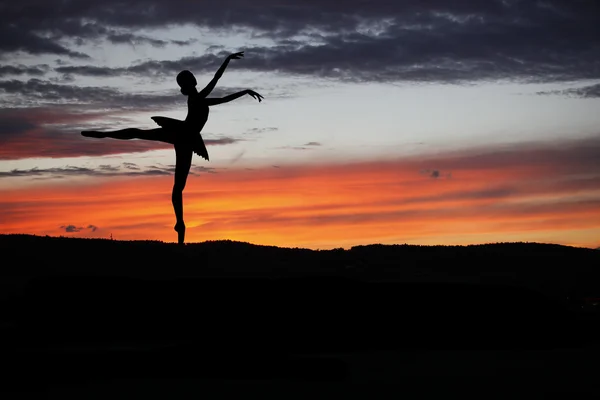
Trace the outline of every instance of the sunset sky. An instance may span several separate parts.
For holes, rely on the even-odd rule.
[[[185,68],[197,75],[199,90],[209,81],[228,54],[244,50],[245,58],[232,61],[211,97],[218,97],[248,88],[266,97],[261,104],[248,96],[213,108],[203,132],[211,162],[195,156],[183,199],[188,242],[228,239],[260,244],[321,249],[374,243],[463,244],[522,241],[552,243],[595,248],[600,247],[600,2],[578,0],[361,1],[222,0],[218,1],[162,0],[114,1],[23,0],[0,2],[0,232],[176,242],[171,195],[175,157],[171,145],[132,140],[82,138],[80,130],[157,127],[149,117],[158,115],[184,119],[188,109],[174,77]]]

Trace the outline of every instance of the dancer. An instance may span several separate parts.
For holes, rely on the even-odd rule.
[[[249,89],[225,96],[221,98],[207,98],[223,74],[230,60],[244,57],[243,51],[229,55],[205,88],[198,92],[196,79],[190,71],[186,70],[180,72],[176,79],[183,95],[187,96],[188,112],[185,121],[159,116],[151,117],[161,128],[145,130],[134,128],[129,128],[112,131],[82,131],[81,134],[86,137],[99,138],[111,138],[123,140],[137,139],[166,142],[174,145],[176,156],[176,162],[174,182],[172,193],[172,202],[176,218],[174,229],[178,234],[178,243],[183,245],[185,237],[185,225],[183,217],[183,203],[182,194],[185,187],[191,164],[193,152],[209,161],[209,156],[200,133],[208,119],[209,107],[231,101],[247,94],[261,102],[264,97],[254,91]]]

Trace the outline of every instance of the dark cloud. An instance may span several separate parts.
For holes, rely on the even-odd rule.
[[[4,53],[21,51],[35,55],[51,54],[71,57],[77,59],[90,59],[89,55],[76,51],[72,51],[65,46],[60,44],[55,40],[35,33],[36,26],[19,26],[13,21],[7,20],[7,15],[3,13],[0,16],[0,54]],[[24,15],[20,16],[27,18],[26,10],[20,10]],[[23,7],[25,4],[19,4],[18,7]],[[7,7],[4,3],[2,11]],[[39,18],[44,18],[40,14]]]
[[[0,178],[17,177],[33,177],[60,178],[76,176],[102,176],[151,175],[167,175],[172,172],[153,168],[144,171],[134,172],[129,171],[118,166],[101,166],[97,168],[92,168],[72,166],[64,166],[66,167],[40,168],[35,167],[30,169],[15,169],[5,172],[0,172]]]
[[[204,141],[206,145],[223,145],[232,144],[241,141],[241,139],[236,139],[229,137],[221,137],[223,138],[211,139],[207,139],[203,138]]]
[[[80,130],[91,123],[96,124],[98,119],[107,119],[109,123],[115,115],[114,111],[108,112],[93,112],[77,109],[71,109],[67,106],[59,107],[4,108],[0,110],[0,160],[14,160],[23,158],[97,156],[125,152],[138,152],[171,147],[165,144],[143,141],[124,141],[116,147],[114,141],[99,141],[93,143],[80,135]]]
[[[198,39],[192,38],[185,40],[169,40],[169,42],[178,46],[186,46],[191,45],[198,42]]]
[[[321,143],[317,142],[309,142],[304,145],[305,146],[321,146]]]
[[[210,54],[198,57],[184,57],[177,60],[149,60],[126,67],[108,67],[93,65],[63,66],[55,68],[55,72],[66,74],[72,74],[97,77],[112,77],[132,75],[133,76],[156,76],[165,77],[176,76],[176,74],[185,69],[197,73],[215,72],[229,53],[223,52],[218,55]],[[245,68],[239,62],[238,67]]]
[[[88,167],[70,166],[47,168],[14,169],[9,171],[0,171],[0,179],[4,178],[25,177],[51,179],[60,179],[68,177],[83,176],[105,177],[120,176],[165,176],[172,175],[175,170],[175,165],[155,165],[147,167],[141,167],[133,163],[123,163],[119,165],[101,165],[94,168]],[[200,173],[215,173],[218,171],[214,168],[201,166],[193,166],[190,171],[191,176]]]
[[[8,75],[26,75],[41,76],[47,73],[50,68],[48,64],[36,65],[27,65],[19,64],[17,65],[0,65],[0,77]]]
[[[246,30],[250,36],[272,39],[276,44],[272,47],[246,47],[247,57],[238,67],[251,70],[317,76],[356,81],[431,81],[460,82],[482,80],[514,79],[528,81],[546,81],[592,79],[600,77],[597,55],[600,50],[600,4],[596,1],[552,0],[538,1],[494,0],[447,1],[443,0],[416,1],[309,0],[301,2],[226,0],[211,3],[180,0],[140,0],[125,3],[117,0],[92,0],[78,3],[48,0],[11,2],[4,6],[0,18],[5,30],[18,30],[19,34],[0,34],[0,51],[7,52],[19,49],[33,53],[50,52],[63,55],[78,56],[60,43],[65,41],[86,42],[108,37],[118,42],[139,41],[160,46],[166,41],[137,35],[138,30],[190,24],[219,31]],[[224,54],[215,48],[216,53],[173,61],[152,61],[125,68],[127,73],[141,75],[145,73],[171,74],[181,67],[200,72],[214,69],[222,60]],[[120,69],[103,71],[85,68],[76,73],[99,74],[123,73]]]
[[[124,162],[123,165],[124,168],[131,170],[140,170],[140,167],[135,164],[136,163]]]
[[[217,173],[217,168],[193,165],[190,170],[190,175],[197,175],[197,173]],[[165,165],[153,166],[148,167],[147,171],[154,171],[165,172],[172,175],[175,171],[176,166],[173,164],[169,165]]]
[[[192,166],[190,173],[191,174],[196,175],[197,171],[199,173],[213,173],[211,174],[217,173],[217,169],[216,168],[201,166]]]
[[[451,177],[451,173],[442,173],[440,170],[436,169],[426,169],[421,171],[421,174],[424,174],[434,179],[438,179],[442,177],[450,178]]]
[[[81,136],[80,131],[92,128],[101,130],[120,128],[131,123],[126,119],[120,121],[119,117],[127,112],[119,114],[113,111],[95,112],[83,111],[66,107],[48,107],[44,108],[28,108],[0,109],[0,160],[13,160],[25,158],[50,158],[109,155],[142,152],[163,149],[173,149],[171,144],[141,140],[92,139]],[[202,133],[207,146],[232,144],[242,140],[225,136],[213,137],[209,134]]]
[[[81,227],[77,227],[74,225],[64,225],[59,228],[66,230],[65,231],[65,232],[70,233],[79,232],[85,228]]]
[[[35,124],[29,121],[9,116],[5,118],[2,118],[2,113],[0,113],[0,143],[1,143],[8,138],[12,137],[16,137],[27,132],[32,130],[36,128]]]
[[[600,98],[600,84],[594,84],[596,85],[583,86],[585,87],[572,88],[561,90],[545,91],[539,92],[536,94],[543,95],[561,95],[569,97],[588,98]]]
[[[113,172],[117,172],[121,169],[120,168],[119,166],[114,166],[106,164],[102,165],[99,165],[98,170],[109,173]]]
[[[166,92],[134,93],[124,92],[115,87],[80,86],[73,84],[54,83],[50,81],[33,78],[25,81],[15,79],[9,80],[0,80],[0,93],[11,96],[10,101],[11,106],[51,105],[56,104],[75,106],[79,108],[86,107],[91,109],[148,111],[157,110],[166,110],[180,108],[187,109],[186,98],[175,88]],[[221,97],[228,94],[243,90],[242,88],[222,87],[213,89],[210,97]]]
[[[197,39],[179,40],[165,40],[154,38],[148,36],[135,34],[127,32],[128,33],[121,33],[114,32],[107,34],[107,38],[111,43],[118,44],[125,44],[135,46],[144,44],[148,44],[154,47],[164,47],[170,44],[173,44],[179,46],[186,46],[191,44],[197,42]]]
[[[70,166],[59,168],[52,168],[40,169],[36,167],[30,169],[24,170],[14,169],[10,171],[6,172],[0,172],[0,178],[10,177],[29,176],[39,176],[56,175],[62,177],[67,176],[88,175],[94,172],[92,169],[80,167]]]
[[[71,225],[63,225],[59,227],[67,233],[78,233],[87,230],[94,232],[98,229],[98,227],[94,225],[89,225],[86,227],[78,227],[75,225],[69,224]]]
[[[90,87],[65,84],[59,84],[44,80],[35,78],[24,81],[14,79],[0,81],[0,92],[17,97],[12,101],[12,105],[53,104],[59,103],[64,105],[69,104],[80,107],[87,105],[97,109],[133,109],[141,111],[147,109],[167,108],[185,105],[185,98],[175,90],[169,93],[158,93],[136,94],[123,92],[118,89],[109,87]]]
[[[134,153],[173,148],[168,144],[138,140],[123,141],[109,140],[101,140],[91,141],[81,136],[79,131],[40,128],[9,138],[0,138],[0,160],[14,160],[30,158],[55,158],[89,156],[99,156],[129,153]]]
[[[170,42],[163,40],[157,39],[141,35],[137,35],[130,33],[113,33],[108,35],[108,40],[113,43],[118,44],[127,44],[133,46],[144,44],[149,44],[155,47],[164,47]]]

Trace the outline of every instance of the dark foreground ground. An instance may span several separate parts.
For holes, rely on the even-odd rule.
[[[256,384],[277,384],[280,398],[307,398],[311,389],[363,394],[353,383],[371,384],[361,397],[372,398],[375,391],[430,398],[451,397],[469,392],[481,398],[545,398],[550,395],[600,395],[600,322],[596,298],[600,296],[600,251],[541,244],[501,244],[463,247],[387,246],[361,246],[346,250],[317,251],[269,247],[226,241],[179,246],[157,242],[129,242],[8,235],[0,236],[2,257],[0,299],[1,398],[133,398],[179,398],[211,392],[226,396],[232,388],[256,389]]]

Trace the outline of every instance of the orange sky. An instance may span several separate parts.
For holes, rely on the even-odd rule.
[[[184,208],[188,242],[227,239],[290,247],[329,248],[374,243],[463,244],[505,241],[531,241],[593,247],[600,245],[600,177],[593,168],[597,163],[583,144],[575,147],[522,148],[482,153],[447,154],[438,156],[347,164],[284,166],[280,168],[232,169],[190,176],[184,195]],[[115,239],[126,240],[141,239],[175,241],[176,235],[172,228],[175,222],[170,200],[172,177],[103,178],[91,177],[83,183],[44,183],[1,190],[0,233],[22,233],[107,238],[112,234]],[[65,232],[68,225],[76,227],[79,232]]]

